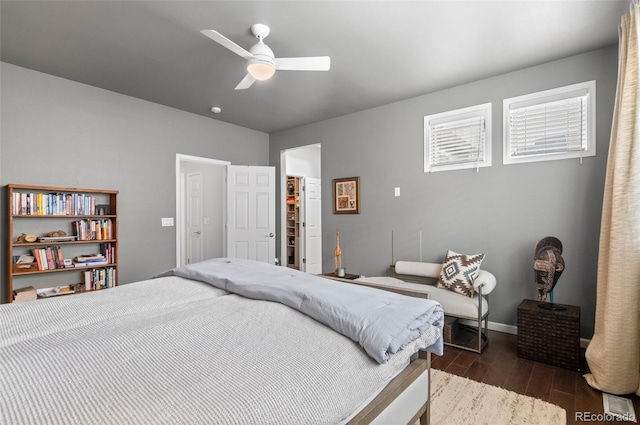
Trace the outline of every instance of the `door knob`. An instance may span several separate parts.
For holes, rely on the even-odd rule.
[[[201,231],[195,231],[194,234],[196,234],[200,235],[201,233]]]
[[[267,235],[264,236],[266,237],[274,237],[274,233],[270,233]]]

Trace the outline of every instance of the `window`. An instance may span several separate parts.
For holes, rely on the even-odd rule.
[[[424,117],[424,129],[425,133],[424,142],[424,172],[430,172],[485,167],[491,166],[491,103],[430,115]]]
[[[512,98],[504,100],[504,146],[503,163],[505,164],[575,158],[595,156],[595,80],[569,86]]]

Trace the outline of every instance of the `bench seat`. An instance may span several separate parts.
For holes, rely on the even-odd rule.
[[[456,293],[447,289],[435,287],[443,264],[417,262],[399,261],[394,265],[390,266],[390,276],[364,277],[355,280],[393,287],[422,290],[429,293],[429,298],[439,302],[447,316],[455,317],[460,319],[473,321],[477,323],[478,346],[471,347],[458,345],[454,342],[446,344],[480,353],[488,341],[488,327],[489,305],[488,296],[496,286],[496,277],[486,270],[480,270],[474,282],[475,295],[470,297]]]
[[[438,301],[447,315],[452,315],[462,319],[477,320],[479,294],[477,294],[473,297],[464,297],[447,289],[439,288],[433,285],[427,285],[419,283],[408,282],[392,277],[361,277],[356,281],[370,282],[392,287],[425,290],[429,293],[429,298]],[[482,311],[488,311],[488,302],[484,296],[482,302]]]

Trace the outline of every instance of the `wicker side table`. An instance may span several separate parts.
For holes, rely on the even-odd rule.
[[[517,315],[518,332],[517,336],[518,356],[529,359],[577,371],[580,367],[580,308],[576,306],[563,305],[567,310],[561,311],[546,310],[537,306],[540,302],[532,300],[523,300],[518,308]]]

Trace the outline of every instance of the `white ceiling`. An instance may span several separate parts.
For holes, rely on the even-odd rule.
[[[164,1],[0,1],[0,57],[2,61],[269,133],[354,112],[618,43],[619,18],[629,9],[629,0],[528,1]],[[245,73],[245,60],[199,33],[203,28],[216,30],[247,49],[256,42],[249,30],[253,23],[269,24],[272,34],[265,40],[277,57],[331,56],[331,69],[327,72],[278,71],[270,81],[255,83],[249,90],[233,90]],[[210,112],[211,105],[223,108],[217,116]]]

